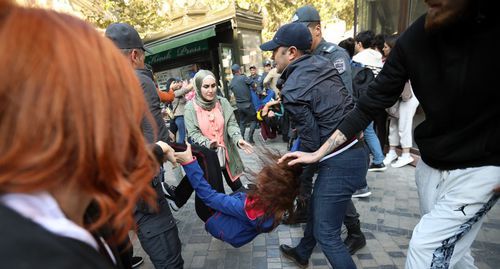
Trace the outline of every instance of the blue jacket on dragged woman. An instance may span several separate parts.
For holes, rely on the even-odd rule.
[[[214,211],[205,221],[205,228],[212,236],[230,244],[234,247],[240,247],[253,240],[258,234],[271,232],[280,222],[286,212],[293,215],[294,201],[298,194],[299,184],[300,166],[289,166],[285,163],[277,164],[278,156],[267,151],[259,157],[264,164],[260,172],[256,173],[255,186],[248,190],[238,191],[230,195],[216,192],[209,184],[205,178],[203,172],[195,158],[191,154],[191,149],[189,145],[186,151],[175,153],[176,158],[182,165],[191,185],[200,199]]]

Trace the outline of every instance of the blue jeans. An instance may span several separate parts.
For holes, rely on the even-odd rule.
[[[186,130],[184,120],[184,116],[176,116],[175,119],[175,123],[177,126],[178,130],[178,134],[176,137],[176,143],[183,144],[184,144],[184,142],[186,134]]]
[[[373,163],[375,164],[379,164],[383,163],[384,157],[382,149],[378,138],[374,130],[373,123],[374,125],[373,120],[364,131],[364,138],[373,156]]]
[[[368,152],[365,146],[358,147],[349,149],[342,153],[336,156],[319,163],[319,171],[315,183],[310,205],[310,212],[304,235],[296,249],[297,254],[304,259],[309,259],[317,242],[333,267],[337,269],[356,268],[356,267],[350,255],[341,238],[341,227],[343,222],[347,207],[351,200],[351,196],[356,190],[366,186],[366,175],[368,167],[366,160]]]

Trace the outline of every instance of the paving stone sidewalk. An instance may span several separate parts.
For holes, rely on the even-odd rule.
[[[353,199],[359,213],[363,231],[367,239],[367,245],[353,256],[354,261],[358,268],[368,269],[375,268],[385,269],[392,268],[404,268],[407,250],[413,227],[417,224],[420,217],[418,200],[414,178],[415,167],[408,166],[397,169],[389,167],[385,172],[369,172],[367,178],[372,194],[369,198]],[[293,263],[281,256],[278,248],[280,244],[289,244],[296,245],[301,239],[305,225],[280,225],[273,233],[259,235],[254,241],[240,248],[234,248],[227,244],[211,237],[205,230],[203,223],[197,216],[194,209],[194,194],[185,206],[173,214],[178,221],[179,234],[182,242],[182,253],[185,263],[184,268],[231,269],[297,268]],[[500,206],[493,207],[486,217],[482,229],[472,247],[472,253],[476,261],[476,266],[481,269],[488,269],[499,268],[500,260]],[[310,260],[309,268],[331,268],[320,248],[316,247]],[[145,263],[139,268],[144,269],[154,268],[144,252],[141,248],[136,236],[133,236],[134,250],[135,255],[145,256]],[[259,165],[254,156],[240,152],[245,166],[257,172]],[[264,144],[258,141],[256,145],[262,145],[285,152],[287,144],[277,141],[271,141]],[[167,168],[167,178],[170,183],[175,183],[172,171]],[[231,191],[226,188],[227,194]]]

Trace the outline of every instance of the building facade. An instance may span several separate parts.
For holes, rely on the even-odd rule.
[[[192,78],[199,69],[211,70],[218,78],[224,94],[227,97],[228,83],[232,79],[231,65],[235,63],[240,64],[245,72],[251,65],[262,66],[262,53],[258,47],[261,43],[262,17],[259,11],[251,8],[242,8],[233,1],[227,1],[218,6],[207,6],[196,1],[193,5],[174,13],[171,25],[166,31],[145,37],[145,45],[152,53],[146,56],[146,63],[151,65],[155,74],[160,87],[164,87],[164,82],[171,77],[186,79]]]
[[[423,0],[355,0],[355,34],[362,31],[371,30],[377,33],[387,34],[388,35],[402,32],[419,17],[426,12],[426,6]]]

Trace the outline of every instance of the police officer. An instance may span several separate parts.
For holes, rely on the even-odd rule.
[[[250,83],[250,89],[258,95],[258,96],[263,95],[265,91],[264,91],[262,87],[262,83],[263,79],[262,76],[257,73],[257,69],[255,65],[251,65],[249,69],[250,71],[250,77],[249,75]]]
[[[352,95],[352,82],[350,60],[347,51],[335,44],[328,42],[323,39],[322,35],[320,17],[318,12],[312,5],[307,5],[297,9],[291,21],[295,23],[301,23],[307,26],[312,36],[312,41],[311,50],[313,54],[322,56],[330,60],[338,71],[344,84]],[[344,242],[348,249],[351,255],[366,245],[366,240],[360,228],[359,216],[353,203],[349,201],[344,219],[344,223],[348,231],[348,235]],[[305,165],[301,177],[302,182],[300,192],[305,201],[309,200],[312,191],[313,183],[313,176],[317,169],[317,164]],[[299,209],[303,212],[298,213],[297,221],[302,222],[307,219],[307,211],[308,207],[306,202],[306,206]],[[289,221],[291,224],[293,221]]]
[[[265,60],[263,64],[264,66],[264,71],[261,76],[262,77],[262,81],[264,85],[264,82],[264,81],[268,74],[272,68],[272,62],[269,60]],[[262,87],[265,88],[264,86]]]
[[[311,33],[312,37],[312,43],[311,50],[313,54],[322,56],[330,60],[338,71],[344,84],[350,93],[352,93],[352,82],[350,60],[348,53],[344,49],[333,43],[326,41],[322,36],[321,23],[318,11],[312,5],[306,5],[296,10],[295,14],[292,18],[292,22],[302,23],[306,25]]]

